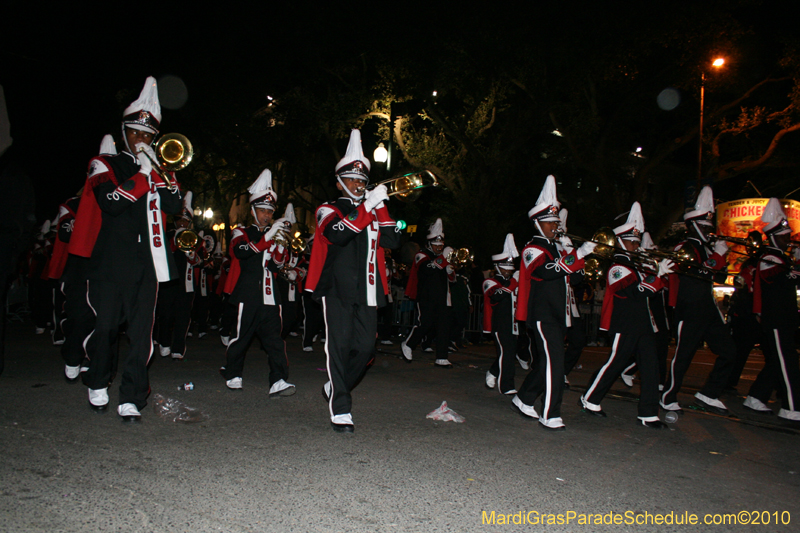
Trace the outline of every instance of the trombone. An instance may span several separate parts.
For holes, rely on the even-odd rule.
[[[598,259],[597,263],[593,261],[589,264],[588,269],[601,269],[600,260],[613,260],[613,253],[618,252],[628,255],[630,259],[630,266],[654,272],[658,270],[657,258],[668,259],[674,262],[675,266],[680,269],[680,274],[711,282],[708,277],[691,271],[691,269],[703,269],[689,250],[683,247],[675,252],[664,252],[652,250],[642,251],[632,251],[616,246],[616,236],[611,228],[604,227],[597,230],[590,239],[561,232],[557,233],[557,236],[562,235],[581,242],[595,242],[597,246],[592,254]]]
[[[193,146],[187,137],[178,133],[172,133],[161,136],[154,146],[154,150],[158,161],[154,161],[143,149],[139,152],[144,152],[153,165],[154,169],[168,186],[169,190],[173,191],[177,189],[177,182],[173,181],[167,172],[175,172],[183,169],[190,164],[194,154]]]
[[[424,188],[431,187],[441,187],[437,177],[427,169],[419,172],[410,173],[397,177],[388,179],[366,187],[360,187],[357,192],[362,193],[367,190],[371,190],[380,185],[385,185],[387,189],[387,195],[391,197],[396,195],[399,199],[406,202],[415,200],[421,193],[419,191]]]

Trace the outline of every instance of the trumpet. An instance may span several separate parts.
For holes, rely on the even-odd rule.
[[[367,187],[359,187],[356,192],[361,193],[367,190],[371,190],[380,185],[385,185],[387,189],[387,195],[391,197],[396,195],[401,201],[413,201],[421,194],[420,190],[429,187],[440,187],[441,185],[435,175],[427,169],[419,172],[406,174],[401,176],[385,180]]]
[[[465,248],[459,248],[451,251],[448,255],[446,259],[448,263],[452,264],[456,268],[460,268],[466,265],[470,261],[474,261],[474,255],[470,253],[469,249]]]
[[[144,152],[153,165],[154,169],[169,187],[170,192],[177,189],[177,183],[172,180],[167,172],[175,172],[183,169],[190,164],[194,154],[193,146],[187,137],[178,133],[172,133],[161,136],[154,146],[154,150],[158,161],[154,161],[143,149],[139,152]]]

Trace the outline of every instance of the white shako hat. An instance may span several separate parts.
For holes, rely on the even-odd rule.
[[[444,235],[443,226],[441,218],[437,218],[435,222],[429,226],[429,230],[426,238],[429,242],[429,244],[444,244]]]
[[[149,132],[155,135],[159,133],[159,128],[162,117],[158,94],[158,89],[156,80],[152,77],[148,77],[140,94],[138,99],[131,103],[123,112],[123,134],[125,127]]]
[[[109,134],[106,134],[103,138],[101,142],[99,153],[101,155],[115,155],[118,153],[116,147],[113,137]]]
[[[566,208],[562,208],[559,212],[558,215],[560,222],[561,229],[565,234],[567,231],[567,220],[569,212]]]
[[[275,210],[277,203],[277,195],[272,186],[272,174],[269,169],[265,169],[248,189],[250,194],[249,201],[253,208],[265,208]]]
[[[642,236],[641,244],[641,248],[645,250],[654,250],[658,248],[653,241],[649,232],[644,232]]]
[[[492,255],[492,261],[495,262],[498,267],[509,268],[509,269],[514,268],[513,260],[519,256],[517,248],[515,244],[513,233],[508,233],[506,236],[502,253],[498,254]]]
[[[335,173],[337,180],[344,177],[361,179],[368,183],[371,165],[369,161],[365,156],[362,149],[360,129],[352,129],[348,145],[345,155],[337,164],[335,168]]]
[[[641,236],[644,232],[645,228],[644,220],[639,202],[638,201],[633,203],[626,222],[613,230],[618,239],[628,240],[636,242],[641,242]]]
[[[550,175],[546,178],[545,183],[539,197],[536,202],[535,206],[528,211],[528,216],[531,221],[535,221],[550,222],[559,221],[558,213],[560,206],[556,193],[556,182],[554,176]]]
[[[225,254],[223,254],[221,242],[218,241],[213,252],[213,257],[217,258],[221,258]]]
[[[292,202],[288,202],[286,208],[283,219],[284,217],[288,222],[292,224],[296,224],[297,222]]]
[[[763,229],[764,234],[768,237],[790,233],[791,231],[787,218],[778,199],[774,198],[770,198],[761,215],[761,221],[767,224]]]
[[[713,192],[710,186],[704,186],[697,198],[694,210],[688,212],[684,214],[684,221],[687,222],[693,221],[705,225],[713,225],[712,219],[714,215],[715,211]]]
[[[193,191],[187,191],[184,196],[183,201],[183,207],[181,212],[180,217],[181,218],[191,221],[193,220],[193,211],[192,207]]]

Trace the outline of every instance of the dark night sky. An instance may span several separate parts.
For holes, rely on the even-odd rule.
[[[266,104],[266,95],[288,89],[311,70],[309,65],[375,50],[433,54],[447,37],[467,37],[486,27],[497,28],[496,37],[501,44],[513,35],[548,43],[548,33],[575,32],[602,25],[602,16],[624,16],[629,12],[621,4],[605,7],[592,1],[594,12],[575,8],[582,3],[551,5],[527,4],[533,13],[518,12],[513,4],[477,5],[470,7],[461,2],[392,3],[326,3],[325,9],[308,2],[279,3],[229,2],[212,10],[198,8],[199,3],[136,3],[104,3],[102,10],[79,7],[71,1],[48,7],[41,3],[12,0],[0,12],[0,83],[4,86],[14,140],[14,157],[23,157],[37,190],[37,213],[40,219],[54,216],[59,203],[82,187],[87,161],[96,154],[104,133],[119,134],[120,111],[138,95],[146,76],[179,76],[188,87],[188,100],[180,110],[163,109],[162,132],[180,131],[191,138],[193,126],[210,113],[221,114],[234,122]],[[116,98],[120,91],[128,93],[121,103]]]
[[[311,3],[293,2],[293,7],[248,3],[241,7],[233,1],[211,11],[199,9],[195,3],[187,3],[185,8],[172,7],[177,3],[124,4],[128,6],[146,5],[131,12],[107,3],[101,11],[75,7],[75,3],[60,3],[48,8],[39,3],[12,1],[0,18],[0,83],[5,89],[16,157],[23,157],[37,192],[37,216],[41,219],[54,216],[59,203],[82,187],[87,161],[96,154],[103,134],[112,133],[118,138],[121,110],[137,96],[146,77],[179,76],[188,88],[188,100],[180,110],[163,109],[162,132],[180,131],[191,137],[191,126],[208,112],[227,113],[233,122],[265,104],[266,94],[290,87],[311,61],[357,54],[375,47],[406,47],[408,40],[433,42],[436,32],[457,31],[463,26],[443,3],[438,11],[408,11],[390,16],[373,3],[362,9],[357,2],[328,8],[313,7]],[[119,90],[129,93],[123,103],[115,100]],[[147,10],[153,15],[138,15]]]

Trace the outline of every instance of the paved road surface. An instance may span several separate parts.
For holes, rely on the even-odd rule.
[[[84,386],[64,382],[58,351],[45,336],[35,336],[30,326],[12,325],[8,331],[6,370],[0,378],[0,487],[0,532],[299,532],[322,531],[384,532],[607,531],[798,531],[800,521],[800,432],[775,421],[742,412],[741,398],[725,397],[736,416],[727,418],[690,410],[665,432],[637,426],[635,393],[620,382],[603,404],[608,419],[589,418],[576,405],[591,372],[600,365],[608,349],[588,347],[564,399],[565,432],[551,433],[510,410],[509,399],[485,388],[482,381],[494,349],[488,345],[469,348],[451,357],[456,367],[448,371],[432,366],[433,354],[416,353],[412,365],[399,360],[397,346],[382,352],[354,396],[355,435],[334,434],[319,390],[325,380],[324,357],[318,344],[314,353],[303,353],[296,338],[288,341],[292,380],[299,389],[294,397],[269,400],[266,357],[253,346],[246,362],[243,392],[228,391],[217,371],[225,353],[217,338],[190,339],[187,359],[181,363],[156,356],[150,370],[152,392],[182,400],[210,416],[204,423],[188,424],[165,422],[148,405],[140,424],[124,424],[116,414],[116,383],[111,390],[112,409],[101,416],[89,410]],[[757,511],[768,526],[580,525],[580,515],[609,520],[616,513],[622,521],[660,514],[679,522],[688,512],[702,522],[705,514]],[[713,359],[702,353],[691,369],[682,403],[689,406]],[[543,513],[559,514],[571,523],[544,527],[534,524],[502,525],[500,515],[534,522]],[[424,416],[445,401],[467,420],[461,424],[428,420]],[[756,359],[738,388],[744,393],[761,363]],[[195,391],[177,391],[177,386],[191,380]],[[775,526],[775,518],[791,524]]]

